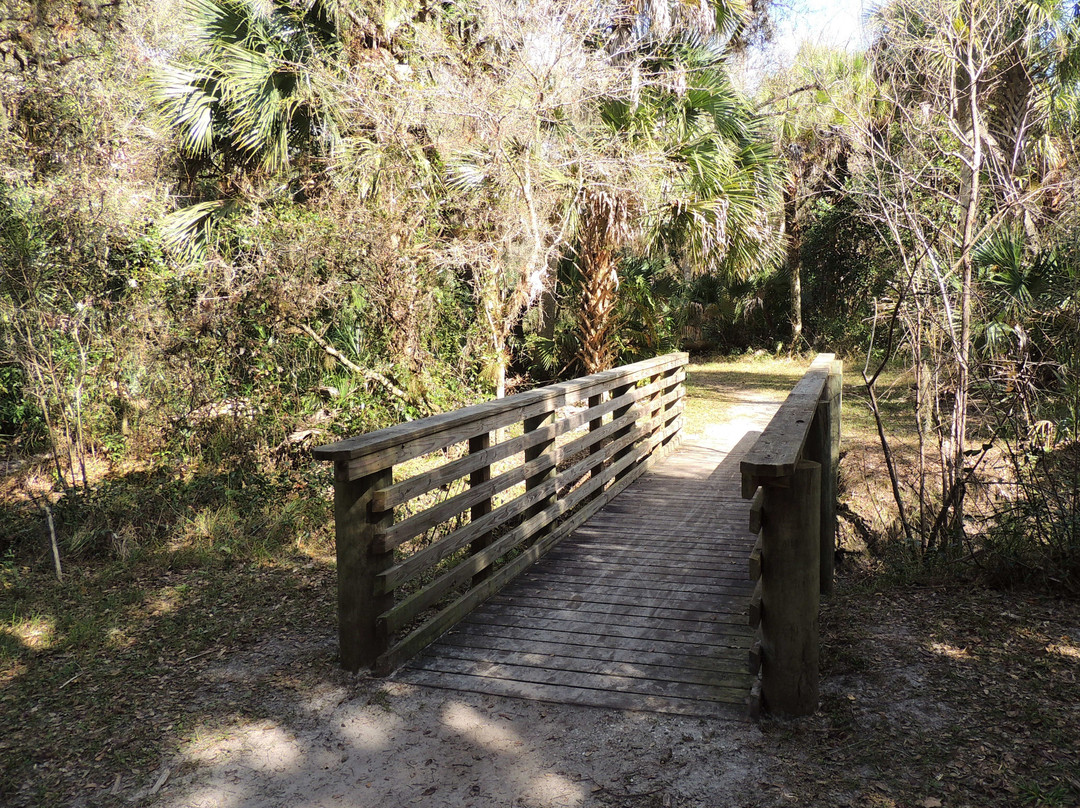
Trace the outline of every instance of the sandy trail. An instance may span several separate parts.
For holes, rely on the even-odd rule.
[[[416,804],[455,806],[730,806],[743,805],[763,772],[762,735],[754,724],[557,705],[359,680],[353,685],[329,686],[299,701],[289,714],[223,727],[221,733],[192,742],[178,762],[180,769],[160,795],[160,805],[197,808],[253,808],[257,806],[404,806]]]

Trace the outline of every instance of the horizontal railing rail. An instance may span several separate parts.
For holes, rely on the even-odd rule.
[[[482,601],[499,590],[587,519],[677,442],[682,424],[686,353],[676,353],[339,441],[313,450],[314,458],[335,463],[335,527],[337,543],[339,635],[342,666],[352,671],[370,665],[380,674],[390,672],[458,622]]]
[[[749,606],[749,622],[761,635],[750,651],[750,671],[761,676],[751,695],[751,715],[757,715],[763,704],[777,715],[805,715],[815,711],[818,703],[819,661],[818,612],[821,595],[832,591],[836,533],[837,475],[839,460],[842,363],[831,354],[819,354],[802,379],[798,382],[741,463],[743,497],[751,500],[749,531],[759,536],[749,558],[749,576],[757,583]]]

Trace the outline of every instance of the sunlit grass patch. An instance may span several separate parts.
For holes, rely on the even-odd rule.
[[[53,647],[57,640],[57,627],[54,619],[47,616],[36,616],[23,619],[14,618],[6,625],[0,626],[0,634],[5,637],[6,641],[0,643],[0,656],[6,656],[3,649],[16,643],[29,651],[39,652],[47,650]]]
[[[703,434],[710,424],[721,423],[729,417],[734,407],[745,404],[760,403],[773,404],[782,402],[809,366],[809,360],[801,357],[781,358],[768,355],[730,358],[725,357],[702,359],[691,363],[687,369],[685,417],[684,432],[687,436]]]

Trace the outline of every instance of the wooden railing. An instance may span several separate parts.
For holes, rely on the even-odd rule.
[[[344,440],[314,449],[314,458],[334,462],[340,661],[348,671],[371,665],[378,675],[392,670],[441,635],[585,521],[677,442],[682,423],[686,353],[668,355]]]
[[[817,710],[819,673],[818,611],[820,595],[832,592],[836,528],[837,473],[839,458],[842,363],[831,354],[820,354],[767,426],[741,464],[743,498],[751,499],[750,531],[760,535],[749,559],[749,576],[758,582],[750,606],[749,621],[761,634],[750,653],[751,672],[762,675],[751,697],[751,715],[756,715],[763,705],[777,715],[806,715]]]

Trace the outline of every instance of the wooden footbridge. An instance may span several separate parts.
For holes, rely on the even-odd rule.
[[[840,366],[831,355],[820,355],[780,408],[764,408],[750,430],[717,430],[714,438],[680,445],[687,355],[674,354],[348,439],[315,450],[315,458],[334,462],[341,663],[351,671],[366,666],[416,684],[565,703],[708,716],[755,715],[763,700],[777,713],[804,714],[817,708],[817,596],[831,587],[835,516],[835,476],[839,437]]]

